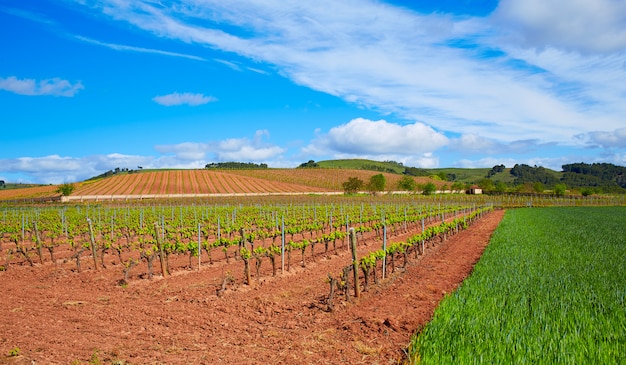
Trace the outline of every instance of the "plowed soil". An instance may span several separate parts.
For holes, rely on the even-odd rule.
[[[206,263],[199,269],[179,269],[166,279],[156,275],[152,280],[133,276],[127,285],[120,286],[118,282],[123,273],[120,266],[97,271],[88,267],[79,274],[71,262],[30,266],[14,265],[0,274],[3,291],[0,297],[0,364],[318,364],[395,364],[401,361],[411,335],[427,323],[440,300],[453,290],[469,275],[503,216],[504,211],[494,211],[464,230],[443,242],[427,248],[425,254],[411,260],[401,269],[402,260],[396,259],[396,271],[378,284],[371,284],[358,300],[346,301],[344,294],[337,294],[333,302],[334,310],[328,312],[329,285],[326,280],[328,273],[336,274],[351,262],[350,253],[343,247],[308,262],[302,268],[299,253],[293,255],[290,270],[272,277],[269,263],[265,262],[260,279],[253,274],[251,287],[242,283],[242,261]],[[379,249],[381,242],[373,237],[359,241],[360,253]],[[217,293],[228,274],[236,281],[228,285],[220,297]],[[406,236],[398,235],[392,240],[401,241]]]

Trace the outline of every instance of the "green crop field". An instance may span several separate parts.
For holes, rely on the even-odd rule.
[[[444,299],[436,311],[433,320],[412,340],[409,350],[411,363],[437,364],[625,364],[626,343],[626,207],[568,207],[563,208],[527,208],[508,211],[473,273],[456,292]]]

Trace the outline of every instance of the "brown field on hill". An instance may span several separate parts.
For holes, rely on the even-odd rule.
[[[302,168],[298,169],[277,169],[237,170],[229,171],[229,173],[245,176],[288,182],[303,185],[321,188],[336,191],[343,191],[342,183],[346,181],[351,177],[357,177],[367,184],[371,177],[381,173],[376,171],[364,170],[340,169],[312,168]],[[387,173],[382,173],[386,179],[386,190],[401,190],[396,187],[403,175]],[[418,184],[425,184],[432,181],[439,188],[447,182],[436,181],[428,177],[413,177]]]
[[[41,186],[24,188],[6,189],[0,189],[0,200],[22,199],[33,198],[56,196],[61,195],[55,192],[59,186],[51,185],[47,186]]]
[[[249,176],[228,172],[212,170],[169,170],[161,171],[119,175],[96,181],[91,181],[78,184],[77,189],[72,195],[82,196],[91,195],[129,195],[152,194],[227,194],[316,192],[333,190],[317,186],[312,186],[281,179],[268,179],[261,176]]]
[[[367,183],[371,177],[379,172],[364,170],[334,169],[286,169],[222,170],[199,169],[197,170],[169,170],[122,174],[102,179],[75,183],[76,189],[71,195],[76,196],[146,195],[151,194],[223,194],[306,193],[343,191],[342,184],[351,177],[356,177]],[[31,188],[0,190],[0,200],[23,199],[59,196],[56,185]],[[383,173],[386,178],[386,191],[398,190],[397,185],[402,175]],[[439,189],[446,183],[442,181],[436,181],[426,177],[413,177],[418,184],[433,182]]]

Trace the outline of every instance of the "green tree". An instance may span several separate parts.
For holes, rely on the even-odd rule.
[[[435,184],[431,182],[427,183],[422,187],[423,196],[424,195],[430,195],[436,192],[437,188]]]
[[[484,192],[493,191],[495,188],[494,184],[492,180],[487,178],[483,178],[477,183]]]
[[[464,184],[461,182],[457,181],[452,184],[451,189],[454,191],[460,191],[465,190],[465,184]]]
[[[495,185],[495,190],[496,192],[503,193],[507,191],[507,186],[504,182],[500,181],[497,181]]]
[[[405,175],[399,180],[398,184],[398,188],[401,190],[408,191],[415,191],[417,187],[417,184],[414,178],[410,176],[406,175]]]
[[[554,191],[557,196],[564,196],[567,189],[566,185],[564,184],[556,184],[554,188]]]
[[[346,194],[354,194],[361,190],[364,184],[362,180],[357,177],[350,177],[348,180],[342,183],[342,186]]]
[[[69,183],[65,183],[61,185],[60,185],[56,192],[62,194],[62,196],[69,196],[75,189],[75,188],[74,184]]]
[[[594,192],[593,189],[586,187],[581,189],[581,195],[586,197],[587,196],[593,195]]]
[[[515,189],[516,192],[525,193],[533,193],[534,191],[532,184],[533,183],[527,182],[516,186]]]
[[[373,193],[377,192],[381,192],[385,190],[386,180],[385,176],[382,174],[376,174],[378,175],[373,175],[370,179],[367,187],[369,191]]]
[[[533,190],[538,193],[542,193],[545,189],[545,187],[543,183],[539,182],[534,182],[532,186],[533,186]]]
[[[314,168],[319,167],[319,164],[317,163],[313,160],[309,160],[308,162],[300,164],[298,167],[299,168]]]

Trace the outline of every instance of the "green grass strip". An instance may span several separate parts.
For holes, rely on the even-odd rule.
[[[509,210],[492,237],[491,242],[471,275],[456,292],[445,298],[437,309],[433,319],[411,342],[409,350],[411,362],[425,364],[626,364],[626,207],[568,207],[564,208],[533,208]]]

